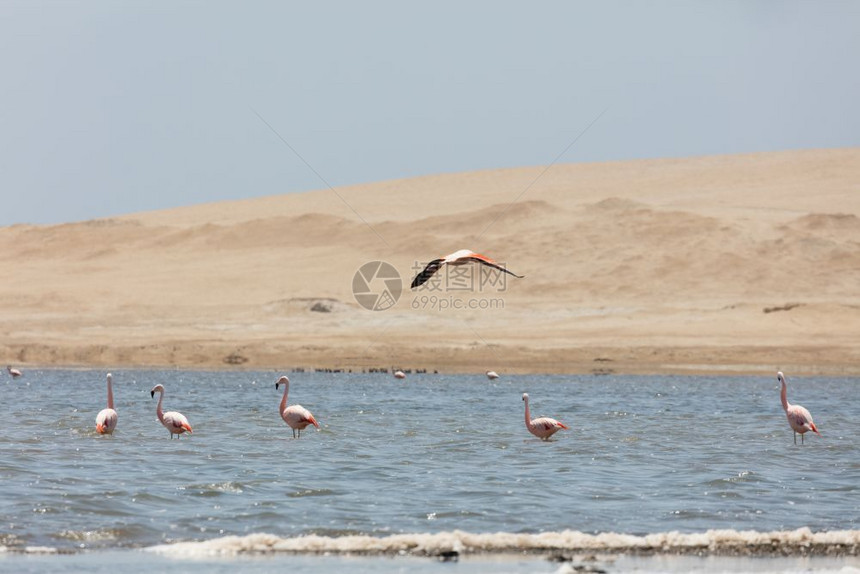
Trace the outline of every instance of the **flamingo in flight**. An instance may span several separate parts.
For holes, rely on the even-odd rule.
[[[490,258],[466,249],[462,249],[441,258],[430,261],[427,265],[412,281],[411,288],[414,289],[427,281],[444,265],[460,266],[474,262],[494,268],[518,278],[522,278],[525,276],[517,275]]]
[[[790,426],[794,432],[794,441],[795,445],[797,433],[801,434],[802,443],[803,445],[804,434],[810,430],[821,436],[821,434],[814,423],[810,412],[805,408],[799,405],[793,405],[788,402],[787,397],[787,387],[785,378],[782,372],[777,372],[777,378],[781,385],[781,401],[787,417]]]
[[[16,368],[12,368],[11,365],[7,365],[6,369],[7,371],[13,378],[14,379],[19,377],[22,376],[22,372]]]
[[[284,386],[284,393],[280,404],[279,411],[283,419],[292,430],[294,439],[296,436],[296,432],[298,429],[298,439],[301,435],[301,431],[309,425],[313,425],[318,429],[321,427],[310,411],[298,404],[287,406],[289,386],[290,382],[287,376],[281,376],[276,383],[276,391],[282,383]]]
[[[178,436],[185,432],[192,433],[192,428],[187,418],[182,414],[175,411],[171,411],[164,413],[162,409],[162,403],[165,390],[162,384],[157,384],[151,391],[151,397],[154,397],[156,392],[160,393],[156,411],[158,419],[169,431],[171,440],[174,434]]]
[[[112,389],[112,376],[109,372],[107,375],[107,407],[99,412],[96,419],[96,429],[99,434],[112,434],[118,422],[118,415],[114,407],[114,403]]]
[[[487,371],[486,374],[487,378],[491,380],[499,379],[499,375],[494,371]]]
[[[569,427],[557,420],[549,417],[541,417],[533,420],[530,418],[529,395],[525,392],[521,397],[525,404],[525,423],[528,430],[534,435],[541,439],[546,441],[554,434],[562,429],[569,430]]]

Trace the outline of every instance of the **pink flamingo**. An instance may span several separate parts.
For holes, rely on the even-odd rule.
[[[796,445],[796,435],[800,432],[803,445],[804,434],[810,430],[821,436],[821,434],[814,423],[810,412],[805,408],[799,405],[791,405],[787,399],[787,387],[785,378],[782,372],[777,372],[777,378],[781,385],[781,401],[787,417],[790,426],[794,432],[794,442]]]
[[[518,275],[508,270],[497,262],[490,258],[466,249],[462,249],[443,257],[430,261],[422,271],[416,275],[411,284],[411,288],[414,289],[427,281],[444,265],[458,266],[473,263],[482,264],[494,268],[518,278],[523,278],[523,276]]]
[[[178,436],[185,432],[192,433],[192,428],[185,416],[178,412],[172,411],[164,413],[162,409],[162,403],[165,390],[162,384],[157,384],[151,391],[151,398],[158,391],[160,395],[156,410],[158,419],[170,432],[170,439],[175,434]]]
[[[287,406],[289,386],[290,382],[287,376],[281,376],[276,383],[276,391],[282,383],[284,386],[284,392],[279,409],[281,416],[286,423],[292,430],[294,439],[296,436],[296,430],[298,430],[298,439],[301,435],[301,430],[312,424],[318,429],[321,427],[310,411],[298,404]]]
[[[19,370],[11,367],[11,365],[7,365],[6,369],[9,374],[14,378],[12,379],[22,376],[22,372]]]
[[[555,433],[562,429],[569,430],[569,427],[555,419],[547,417],[542,417],[531,420],[530,416],[529,399],[529,395],[525,392],[521,397],[525,404],[525,423],[529,432],[543,440],[547,440]]]
[[[109,372],[107,375],[107,407],[99,412],[96,419],[96,429],[99,434],[112,434],[118,422],[118,415],[114,407],[114,403],[112,389],[112,376]]]
[[[491,370],[492,371],[487,371],[486,374],[487,378],[491,380],[494,380],[499,378],[499,376],[496,372]]]
[[[404,379],[406,378],[406,374],[401,370],[396,370],[393,374],[394,378],[399,379]]]

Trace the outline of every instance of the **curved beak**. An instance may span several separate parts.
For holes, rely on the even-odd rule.
[[[154,391],[151,391],[151,397],[154,398]]]

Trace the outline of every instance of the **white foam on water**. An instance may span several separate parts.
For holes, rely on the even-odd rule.
[[[860,530],[813,532],[807,527],[795,530],[765,532],[729,530],[711,530],[701,533],[664,532],[641,536],[617,533],[590,534],[570,530],[535,534],[493,533],[477,534],[460,531],[417,534],[399,534],[380,537],[357,535],[334,537],[311,535],[285,538],[263,533],[241,536],[230,536],[199,542],[185,542],[149,547],[150,551],[177,557],[228,556],[243,554],[284,553],[312,554],[415,555],[438,555],[448,552],[463,554],[523,552],[540,553],[554,552],[655,553],[734,555],[857,555],[860,551]]]

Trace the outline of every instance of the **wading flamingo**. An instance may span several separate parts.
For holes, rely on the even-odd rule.
[[[321,427],[310,411],[298,404],[287,406],[289,386],[290,382],[287,376],[281,376],[276,383],[276,391],[282,383],[284,386],[284,392],[279,409],[281,416],[286,423],[292,430],[294,439],[296,436],[296,432],[298,429],[298,439],[301,435],[301,430],[312,424],[318,429]]]
[[[112,389],[112,376],[109,372],[107,375],[107,407],[99,412],[96,419],[96,429],[99,434],[112,434],[118,422],[118,415],[114,407],[114,403]]]
[[[804,434],[810,430],[821,436],[821,434],[814,423],[810,412],[805,408],[799,405],[793,405],[788,402],[787,397],[787,387],[785,378],[782,372],[777,372],[777,378],[781,385],[781,401],[787,417],[790,426],[794,432],[794,441],[795,445],[797,432],[801,434],[802,444],[804,439]]]
[[[393,374],[393,376],[397,379],[404,379],[406,378],[406,374],[402,371],[400,370],[396,370]]]
[[[427,281],[444,265],[458,266],[474,262],[492,267],[506,273],[518,278],[524,278],[508,270],[495,261],[485,256],[469,250],[463,249],[443,257],[430,261],[424,269],[416,275],[412,282],[411,287],[413,289],[421,285]]]
[[[486,374],[487,378],[491,380],[499,379],[499,375],[494,371],[487,371]]]
[[[163,396],[165,391],[163,385],[157,384],[151,391],[151,397],[153,397],[157,391],[160,395],[156,410],[158,419],[170,432],[170,439],[175,434],[178,436],[185,432],[192,433],[192,428],[185,416],[180,413],[175,411],[163,412],[162,407]]]
[[[19,370],[11,367],[11,365],[7,365],[6,369],[9,374],[14,378],[19,378],[22,374],[23,373]]]
[[[547,417],[542,417],[531,420],[530,416],[529,399],[529,395],[525,392],[521,397],[525,404],[525,423],[529,432],[543,440],[547,440],[558,431],[562,429],[569,430],[569,427],[555,419]]]

